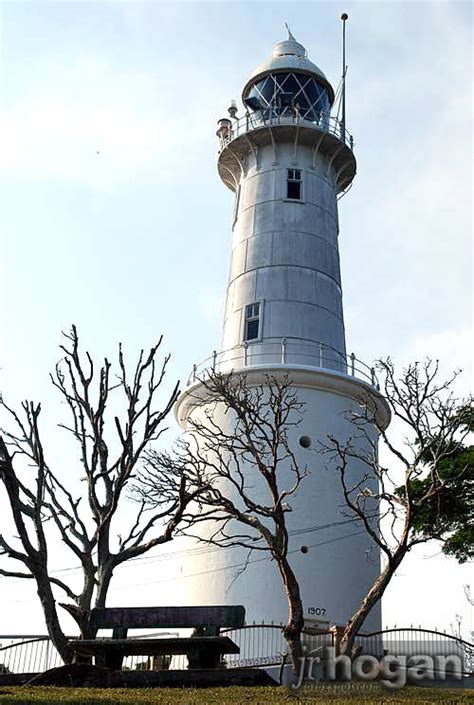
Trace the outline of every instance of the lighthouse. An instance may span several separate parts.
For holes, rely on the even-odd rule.
[[[179,398],[175,409],[178,422],[185,431],[190,419],[204,413],[202,405],[192,403],[196,396],[205,394],[200,379],[206,368],[246,376],[248,384],[264,384],[271,376],[286,375],[304,408],[301,425],[291,430],[291,442],[299,464],[311,471],[291,501],[291,510],[287,515],[291,563],[299,582],[306,618],[342,625],[350,617],[380,570],[380,555],[361,525],[345,513],[339,475],[318,450],[319,442],[330,436],[346,439],[354,434],[348,414],[358,408],[362,395],[375,392],[376,380],[373,370],[346,351],[339,252],[338,200],[350,187],[357,171],[353,140],[346,127],[345,104],[340,120],[332,112],[336,94],[322,70],[309,59],[305,48],[288,31],[288,38],[276,44],[270,56],[251,73],[242,90],[242,108],[232,103],[225,118],[218,120],[218,175],[233,195],[232,246],[221,346],[202,366],[195,366],[188,385]],[[245,563],[247,551],[238,547],[208,551],[191,551],[183,561],[182,572],[194,578],[185,582],[183,598],[190,604],[244,604],[248,620],[282,622],[287,618],[287,604],[277,569],[268,557],[251,560],[237,579],[235,568]],[[362,454],[377,443],[377,431],[373,427],[366,437],[354,439]],[[375,607],[364,626],[369,631],[380,629],[380,606]],[[377,412],[385,425],[390,421],[386,403],[378,396]],[[364,473],[355,460],[348,471],[355,483]],[[218,420],[232,432],[232,418],[225,414]],[[365,480],[368,490],[377,481],[370,477]]]

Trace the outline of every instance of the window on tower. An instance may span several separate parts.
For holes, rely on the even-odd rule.
[[[293,200],[301,200],[301,192],[302,178],[300,169],[287,169],[287,198]]]
[[[234,226],[238,216],[238,212],[240,203],[241,185],[239,184],[237,188],[235,199],[233,221]]]
[[[259,336],[260,328],[260,303],[253,303],[245,306],[245,318],[244,337],[244,341],[256,340]]]

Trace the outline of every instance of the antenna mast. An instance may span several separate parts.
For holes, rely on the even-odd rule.
[[[344,141],[345,141],[346,125],[346,74],[347,69],[346,62],[346,21],[348,18],[348,13],[344,13],[340,16],[343,24],[342,43],[342,109],[341,130]]]

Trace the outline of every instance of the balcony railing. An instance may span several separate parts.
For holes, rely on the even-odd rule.
[[[288,337],[289,338],[273,339],[251,343],[245,342],[238,346],[219,352],[213,351],[212,355],[199,363],[194,364],[186,385],[207,377],[213,372],[227,372],[234,368],[239,369],[261,365],[297,365],[317,368],[358,378],[379,390],[380,388],[374,368],[359,360],[354,353],[347,354],[336,349],[323,342],[307,341]]]
[[[223,150],[228,144],[238,137],[251,131],[261,128],[270,128],[282,125],[296,125],[302,127],[311,127],[335,136],[352,150],[354,146],[354,141],[352,136],[338,119],[323,112],[316,121],[304,119],[297,111],[283,112],[277,109],[248,113],[235,121],[226,118],[219,120],[219,127],[217,132],[220,142],[219,152]]]

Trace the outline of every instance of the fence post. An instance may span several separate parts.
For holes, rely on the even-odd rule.
[[[193,370],[192,377],[194,383],[196,380],[197,365],[195,364],[193,364]]]
[[[371,382],[374,387],[375,385],[375,370],[372,366],[371,371]]]
[[[244,366],[247,366],[248,362],[248,343],[246,340],[243,344],[244,350]]]
[[[46,648],[45,657],[44,670],[48,670],[49,668],[49,647],[50,645],[49,638],[46,642]]]
[[[216,368],[216,364],[217,354],[216,350],[214,350],[213,353],[212,369],[213,373],[215,372]]]
[[[354,376],[355,376],[355,354],[352,352],[350,356],[351,362],[351,375]]]
[[[338,655],[339,651],[341,638],[343,634],[344,628],[338,625],[334,625],[328,630],[331,634],[332,640],[332,645],[335,650],[335,654]]]
[[[287,340],[286,338],[282,338],[281,345],[281,363],[284,364],[285,364],[286,360],[286,348]]]

